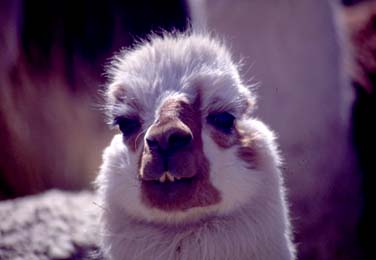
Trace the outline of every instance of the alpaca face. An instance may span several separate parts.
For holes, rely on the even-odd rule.
[[[237,68],[226,49],[217,42],[202,36],[181,36],[176,38],[172,37],[158,38],[118,57],[112,69],[112,82],[107,90],[107,107],[111,122],[119,127],[121,134],[116,135],[104,154],[104,162],[97,180],[99,191],[105,199],[105,203],[139,219],[160,222],[172,222],[191,221],[215,214],[228,214],[253,202],[260,203],[259,198],[269,194],[273,194],[278,177],[276,173],[278,158],[273,142],[272,133],[260,122],[249,117],[255,101],[250,91],[241,82]]]

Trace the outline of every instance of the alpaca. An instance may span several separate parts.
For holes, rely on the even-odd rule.
[[[118,127],[120,131],[103,153],[103,163],[96,181],[100,203],[103,209],[101,220],[101,236],[103,252],[111,259],[276,259],[295,259],[295,250],[292,240],[282,176],[279,168],[280,160],[273,132],[262,122],[251,116],[256,101],[251,86],[245,86],[240,77],[238,67],[223,43],[206,35],[193,33],[157,36],[153,36],[130,51],[124,51],[113,60],[109,73],[111,82],[106,89],[106,109],[111,124]]]

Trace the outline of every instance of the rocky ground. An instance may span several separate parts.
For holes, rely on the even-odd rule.
[[[76,193],[53,190],[42,194],[19,199],[0,202],[0,260],[20,259],[31,260],[60,259],[68,260],[79,259],[103,259],[99,252],[98,245],[98,232],[96,228],[97,214],[99,207],[95,205],[94,198],[94,194],[90,192],[82,192]]]

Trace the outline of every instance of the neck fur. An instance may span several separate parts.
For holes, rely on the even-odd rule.
[[[285,209],[281,208],[277,209],[281,204],[267,206],[263,205],[254,205],[250,207],[245,207],[235,212],[230,216],[212,217],[190,224],[156,224],[137,221],[124,214],[111,214],[111,216],[104,216],[105,222],[104,247],[108,252],[111,259],[138,259],[142,260],[153,259],[178,259],[182,260],[195,259],[284,259],[293,259],[294,252],[289,237]]]

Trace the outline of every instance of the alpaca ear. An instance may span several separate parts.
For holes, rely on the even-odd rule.
[[[122,106],[120,105],[125,103],[125,97],[126,93],[125,88],[121,83],[114,82],[116,83],[111,83],[107,88],[104,93],[105,103],[105,113],[107,118],[106,122],[110,125],[114,125],[114,119],[115,115],[120,114],[122,114],[121,111]]]
[[[244,99],[242,100],[243,106],[242,104],[243,109],[242,114],[246,116],[247,117],[251,116],[256,107],[256,103],[257,98],[254,94],[251,89],[247,88],[243,88],[248,90],[244,93]]]
[[[114,82],[109,85],[106,92],[106,96],[107,100],[109,103],[113,103],[124,102],[126,94],[125,86],[122,84],[118,82]]]
[[[248,117],[249,116],[252,114],[256,107],[256,98],[255,96],[251,94],[246,100],[247,105],[245,106],[247,107],[245,111],[245,113]]]

